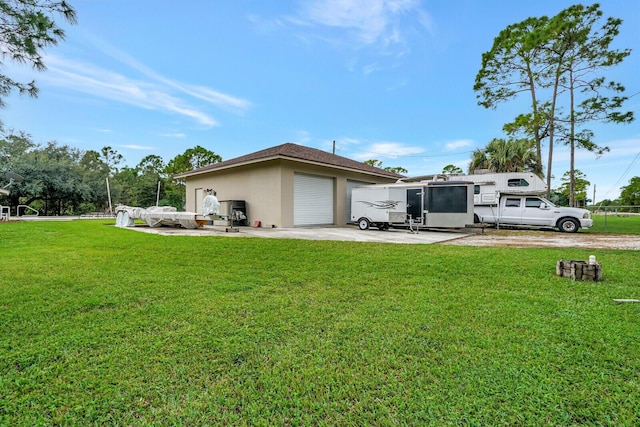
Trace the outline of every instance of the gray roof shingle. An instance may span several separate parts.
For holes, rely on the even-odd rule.
[[[177,179],[240,165],[254,163],[281,158],[292,159],[310,163],[319,164],[381,176],[385,176],[391,178],[401,178],[404,176],[357,161],[320,150],[291,143],[286,143],[249,154],[206,166],[176,175]]]

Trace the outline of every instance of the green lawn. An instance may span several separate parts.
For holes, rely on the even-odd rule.
[[[602,214],[592,215],[594,223],[593,227],[587,230],[581,230],[591,233],[605,233],[628,234],[640,234],[640,215],[616,214],[609,213],[606,215]]]
[[[430,245],[404,245],[219,237],[167,237],[111,227],[101,220],[84,221],[0,223],[0,425],[353,425],[637,425],[640,421],[640,304],[616,304],[612,298],[640,298],[640,254],[636,251],[601,250],[485,248]],[[575,282],[554,276],[558,259],[586,259],[592,253],[603,263],[604,282]]]

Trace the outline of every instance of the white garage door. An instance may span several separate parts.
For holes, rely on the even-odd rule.
[[[347,199],[346,204],[346,223],[355,222],[359,219],[357,218],[354,220],[351,219],[351,212],[352,190],[353,188],[365,185],[368,185],[372,183],[351,180],[347,180],[346,185],[346,190],[347,194],[346,195]]]
[[[334,223],[334,178],[300,174],[295,173],[294,176],[294,226],[317,225],[329,225]]]

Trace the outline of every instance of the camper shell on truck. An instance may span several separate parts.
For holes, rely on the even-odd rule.
[[[544,227],[557,228],[564,232],[575,232],[582,228],[590,228],[593,223],[590,212],[584,209],[557,206],[541,196],[548,189],[543,180],[533,173],[483,173],[470,175],[457,175],[446,179],[461,179],[474,182],[474,222],[501,225],[528,227]]]
[[[468,181],[443,181],[441,182],[420,182],[370,185],[357,187],[352,190],[351,221],[357,223],[361,230],[367,230],[371,225],[383,230],[392,227],[431,228],[463,228],[473,223],[473,183]]]
[[[461,179],[474,182],[474,205],[493,205],[497,204],[501,194],[536,195],[541,195],[546,192],[547,186],[541,178],[532,173],[517,173],[488,173],[457,176],[450,178],[456,180]]]

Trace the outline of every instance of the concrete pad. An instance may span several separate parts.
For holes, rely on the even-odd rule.
[[[382,231],[376,229],[360,230],[355,226],[333,227],[274,228],[233,227],[233,230],[219,226],[205,226],[200,229],[187,229],[168,227],[151,228],[146,226],[137,226],[129,229],[137,231],[170,236],[211,236],[242,237],[276,238],[287,239],[322,240],[368,242],[406,244],[432,244],[462,238],[475,233],[470,230],[422,230],[417,233],[413,233],[405,229],[393,229]]]

